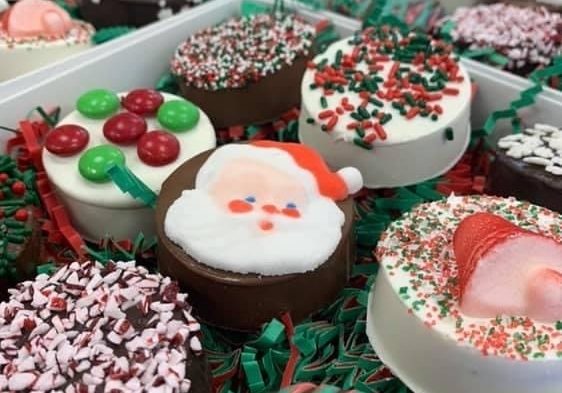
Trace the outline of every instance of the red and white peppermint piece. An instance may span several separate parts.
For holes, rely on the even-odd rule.
[[[24,373],[16,373],[9,377],[8,382],[8,386],[9,390],[18,391],[24,390],[30,388],[34,383],[37,378],[33,373],[26,372]]]
[[[51,298],[50,297],[49,302],[47,308],[52,311],[59,312],[66,311],[67,304],[65,299],[59,296],[55,296]]]
[[[12,292],[10,303],[0,303],[0,391],[15,390],[49,391],[58,389],[70,380],[80,379],[75,384],[64,389],[65,393],[98,391],[100,386],[105,392],[118,385],[122,392],[146,388],[152,391],[179,391],[190,383],[185,374],[189,350],[199,350],[198,340],[192,340],[188,321],[195,320],[191,315],[189,304],[171,301],[178,296],[170,279],[164,279],[130,263],[118,263],[105,269],[99,264],[88,263],[84,264],[73,263],[62,268],[52,276],[40,275],[36,282],[24,283]],[[137,318],[139,309],[147,316],[141,327],[128,318],[128,313]],[[25,346],[20,346],[19,342],[24,332],[29,335]],[[115,347],[122,347],[117,357]],[[173,313],[177,308],[181,313]],[[191,342],[195,349],[189,348]]]

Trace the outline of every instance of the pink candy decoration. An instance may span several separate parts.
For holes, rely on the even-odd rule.
[[[4,15],[2,19],[2,26],[11,37],[18,38],[45,36],[64,36],[72,28],[73,24],[70,17],[67,12],[52,1],[42,0],[20,0],[9,9]]]

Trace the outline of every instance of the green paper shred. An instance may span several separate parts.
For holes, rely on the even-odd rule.
[[[462,56],[468,58],[472,59],[476,59],[484,57],[487,57],[496,53],[494,48],[489,47],[487,48],[483,48],[470,50],[466,50],[462,52]]]
[[[55,2],[62,8],[68,12],[72,19],[82,19],[79,6],[77,5],[72,5],[68,2],[63,0],[56,0]]]
[[[129,33],[136,30],[134,27],[122,26],[116,26],[114,27],[103,28],[96,31],[92,38],[93,43],[97,45],[113,40]]]
[[[108,169],[107,172],[111,179],[123,193],[129,193],[132,197],[141,201],[147,206],[155,208],[156,204],[157,195],[126,167],[121,165],[116,165]]]
[[[521,131],[521,122],[518,116],[518,111],[526,107],[534,105],[536,101],[536,97],[543,91],[543,86],[547,81],[550,78],[562,75],[562,61],[559,59],[555,59],[552,66],[534,71],[530,76],[530,79],[533,84],[532,86],[520,92],[519,97],[511,102],[508,109],[501,110],[492,112],[487,119],[482,129],[476,130],[473,134],[474,138],[489,136],[495,131],[498,122],[503,119],[511,120],[512,127],[512,131],[516,133]]]
[[[266,13],[270,12],[271,8],[263,3],[261,3],[249,0],[246,0],[241,3],[241,15],[245,17],[258,14]]]
[[[509,61],[509,58],[501,54],[496,52],[488,56],[488,60],[492,63],[501,66],[499,67],[504,67],[508,65]]]
[[[172,74],[169,72],[164,74],[157,83],[156,88],[159,91],[178,95],[180,91],[178,79]]]

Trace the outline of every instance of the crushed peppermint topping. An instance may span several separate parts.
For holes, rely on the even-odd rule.
[[[378,260],[396,293],[411,313],[423,321],[426,326],[456,341],[461,345],[478,349],[482,354],[521,360],[562,359],[562,320],[555,323],[541,323],[524,316],[513,316],[501,315],[494,319],[472,318],[462,314],[459,305],[459,290],[456,264],[452,243],[454,233],[461,220],[476,212],[489,212],[503,217],[525,229],[551,237],[558,241],[562,241],[562,216],[545,208],[512,199],[483,196],[469,196],[463,197],[451,196],[448,200],[423,204],[390,225],[388,229],[382,236],[376,253]]]
[[[481,5],[469,8],[465,7],[458,8],[453,15],[446,19],[455,22],[455,27],[450,33],[454,41],[462,45],[466,45],[471,50],[487,49],[491,47],[509,59],[507,68],[511,69],[522,68],[528,65],[533,66],[548,65],[553,57],[559,54],[562,46],[562,38],[560,31],[562,24],[562,17],[559,13],[551,12],[543,7],[520,7],[508,4],[498,3],[490,5]]]
[[[529,164],[543,167],[545,171],[557,176],[562,176],[562,130],[556,127],[545,124],[537,124],[532,128],[527,128],[523,133],[507,135],[498,141],[498,148],[506,151],[506,155]]]
[[[26,391],[43,392],[55,390],[68,393],[101,391],[122,392],[189,392],[190,381],[186,372],[187,358],[202,353],[199,338],[200,325],[191,314],[186,294],[179,293],[177,284],[169,278],[149,273],[144,267],[136,267],[134,262],[110,263],[105,267],[98,263],[88,262],[82,264],[75,262],[61,268],[50,277],[44,274],[38,275],[35,281],[27,281],[10,290],[10,301],[0,303],[0,391]]]
[[[266,76],[276,73],[284,67],[292,65],[298,57],[307,56],[311,50],[315,33],[314,27],[292,14],[275,15],[267,14],[260,14],[247,17],[233,18],[222,24],[204,29],[190,37],[178,47],[171,64],[172,72],[183,79],[188,86],[212,91],[229,88],[241,88]]]
[[[8,35],[6,31],[2,29],[0,23],[0,47],[4,46],[9,48],[24,44],[33,47],[37,47],[39,48],[49,43],[53,43],[58,41],[62,42],[66,45],[76,45],[90,43],[95,31],[93,26],[85,22],[79,21],[73,21],[74,25],[64,36],[45,36],[31,37],[15,38]]]

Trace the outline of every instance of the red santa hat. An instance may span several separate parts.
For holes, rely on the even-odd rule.
[[[270,141],[257,141],[250,143],[254,146],[258,147],[279,149],[290,155],[298,166],[304,170],[309,171],[315,178],[318,188],[320,194],[337,201],[345,199],[349,195],[358,192],[363,186],[363,179],[361,174],[356,168],[350,167],[346,167],[341,169],[336,172],[332,172],[318,152],[306,145],[295,143],[289,143]]]

